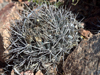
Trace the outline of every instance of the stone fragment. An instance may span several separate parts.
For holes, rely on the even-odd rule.
[[[0,0],[0,3],[3,3],[3,0]]]
[[[0,61],[3,62],[4,62],[4,59],[2,58],[3,56],[3,54],[7,54],[8,53],[7,49],[5,52],[5,50],[10,44],[10,40],[7,39],[10,37],[10,36],[8,32],[8,30],[10,27],[10,21],[15,19],[20,17],[18,17],[19,15],[18,16],[17,11],[15,7],[14,3],[11,3],[7,4],[2,10],[1,8],[0,15],[0,41],[1,39],[0,48]]]
[[[83,40],[75,50],[69,55],[64,63],[63,68],[65,75],[100,75],[100,33],[98,34],[97,34],[92,37],[88,39]]]
[[[14,75],[15,74],[13,69],[11,72],[11,75]]]
[[[27,71],[25,72],[21,72],[21,75],[33,75],[35,74],[31,71]]]
[[[43,74],[40,69],[35,75],[43,75]]]
[[[89,38],[93,36],[93,35],[90,31],[83,29],[82,28],[79,32],[80,34],[86,38]]]
[[[20,2],[22,2],[22,0],[17,0]]]
[[[1,67],[0,69],[0,75],[5,75],[4,72],[4,71]]]
[[[51,3],[54,2],[58,1],[56,0],[50,0]]]
[[[12,0],[5,0],[5,2],[12,2]]]

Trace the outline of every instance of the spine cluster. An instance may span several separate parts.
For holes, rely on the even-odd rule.
[[[15,20],[15,22],[11,24],[10,31],[11,38],[9,39],[11,40],[11,44],[8,48],[9,50],[10,59],[7,61],[9,62],[13,61],[14,69],[17,69],[18,72],[29,70],[44,70],[44,69],[48,71],[50,68],[48,67],[52,66],[56,67],[58,62],[64,59],[64,55],[69,54],[72,48],[76,46],[80,40],[79,41],[80,36],[78,32],[81,27],[82,29],[81,23],[76,20],[76,16],[75,15],[71,13],[71,11],[63,9],[64,8],[56,8],[56,7],[52,5],[43,4],[40,6],[38,5],[33,7],[33,9],[30,9],[27,5],[27,10],[24,9],[21,18],[23,19],[19,20]]]

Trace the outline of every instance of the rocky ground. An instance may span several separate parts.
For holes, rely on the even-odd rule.
[[[80,0],[80,2],[75,6],[73,6],[73,4],[71,9],[74,13],[75,12],[79,11],[80,16],[77,18],[81,18],[85,17],[85,19],[83,21],[85,26],[86,27],[84,28],[88,30],[82,30],[79,32],[85,37],[86,37],[79,45],[67,58],[64,63],[63,67],[60,67],[61,71],[58,72],[62,72],[57,74],[60,75],[100,75],[100,33],[97,33],[100,28],[96,26],[100,23],[99,21],[100,17],[99,9],[100,11],[100,5],[97,3],[100,3],[96,0],[93,0],[91,1],[92,5],[87,3],[91,0],[88,0],[84,2],[86,3],[83,3],[84,1]],[[1,0],[0,3],[0,42],[1,40],[0,47],[0,54],[1,56],[4,52],[4,46],[3,42],[4,44],[4,40],[6,44],[7,41],[6,40],[2,39],[6,36],[10,36],[8,35],[4,35],[7,34],[7,31],[4,29],[7,28],[10,24],[7,22],[12,19],[11,18],[12,13],[14,13],[13,15],[17,16],[17,14],[13,12],[16,11],[15,4],[13,3],[9,3],[12,1],[8,0]],[[4,62],[4,61],[1,57],[0,55],[0,74],[3,74],[4,73],[2,68],[6,65]],[[11,73],[11,75],[14,75],[14,70],[12,70]],[[39,73],[36,75],[43,75],[39,70]],[[27,70],[26,74],[29,75],[30,72],[28,71]],[[71,3],[69,3],[69,6],[71,6]],[[21,74],[23,75],[23,71]],[[33,73],[30,74],[33,75]],[[66,0],[65,3],[66,5]],[[19,17],[14,17],[17,18]],[[94,23],[95,25],[92,24]],[[20,1],[22,0],[18,0]],[[96,34],[95,32],[96,30]]]
[[[65,62],[63,66],[64,73],[67,75],[100,75],[100,33],[98,34],[97,34],[91,37],[90,39],[86,39],[82,41],[79,45],[68,57]]]

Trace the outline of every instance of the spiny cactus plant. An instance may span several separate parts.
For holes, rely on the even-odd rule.
[[[6,49],[10,51],[9,52],[10,59],[7,60],[8,65],[10,63],[8,62],[13,62],[13,68],[17,74],[18,74],[23,71],[30,70],[34,71],[41,70],[46,70],[45,74],[49,74],[50,66],[56,67],[57,70],[57,63],[64,59],[64,55],[69,54],[72,48],[76,46],[80,40],[79,41],[80,36],[78,32],[81,27],[82,29],[81,22],[76,21],[76,15],[72,14],[71,11],[63,9],[62,7],[60,8],[54,8],[56,7],[52,5],[42,4],[41,6],[37,5],[32,8],[34,9],[30,9],[27,5],[27,9],[24,9],[21,17],[22,19],[20,20],[16,20],[11,23],[11,26],[9,31],[11,37],[9,38],[11,42],[11,45]]]

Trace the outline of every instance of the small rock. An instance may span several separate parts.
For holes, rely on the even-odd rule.
[[[0,43],[0,60],[1,62],[4,62],[4,59],[2,58],[4,53],[8,53],[8,51],[7,50],[5,51],[6,48],[10,45],[10,40],[7,39],[10,37],[8,30],[10,28],[10,22],[12,20],[20,17],[18,17],[19,15],[16,12],[18,11],[16,10],[14,3],[10,3],[6,5],[4,8],[0,10],[0,40],[1,40],[1,43]],[[5,52],[4,51],[5,51]]]
[[[12,2],[12,0],[4,0],[4,2]]]
[[[21,72],[21,75],[33,75],[35,74],[31,71],[27,71],[25,72]],[[39,73],[39,75],[40,75],[40,74]]]
[[[43,74],[40,69],[35,75],[43,75]]]
[[[1,67],[0,69],[0,75],[5,75],[4,72],[4,71]]]
[[[56,0],[50,0],[51,3],[54,2],[58,1]]]
[[[11,72],[11,75],[14,75],[15,74],[13,69]]]
[[[89,38],[93,36],[93,35],[90,31],[83,29],[82,28],[79,32],[80,34],[86,38]]]
[[[0,1],[0,3],[3,3],[5,1],[1,0]]]
[[[22,2],[22,0],[19,0],[19,2]]]
[[[87,39],[83,40],[75,50],[69,55],[64,63],[63,68],[65,75],[100,75],[100,33],[96,35],[95,35],[89,39]]]

